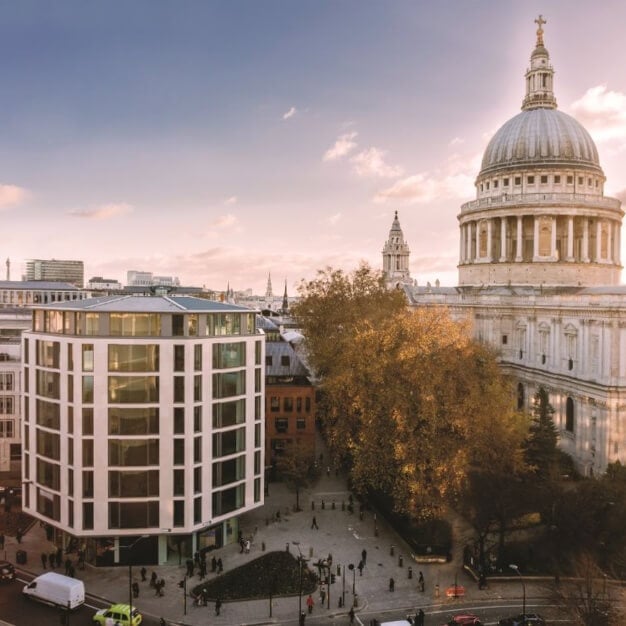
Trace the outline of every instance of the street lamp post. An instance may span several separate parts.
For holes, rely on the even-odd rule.
[[[129,589],[129,620],[132,621],[132,600],[133,596],[132,591],[132,562],[133,550],[134,546],[142,540],[149,537],[149,535],[140,535],[133,543],[119,547],[124,548],[129,551],[128,557],[129,573],[129,583],[128,581]]]
[[[353,599],[353,604],[354,606],[355,586],[355,574],[356,570],[354,564],[349,564],[347,568],[353,572],[353,583],[352,587]]]
[[[303,589],[302,573],[303,565],[305,561],[300,549],[300,541],[292,541],[291,543],[297,547],[299,554],[298,560],[299,562],[299,605],[298,618],[300,621],[302,614],[302,587]]]
[[[525,584],[521,573],[518,566],[515,564],[510,564],[509,567],[519,575],[523,590],[523,609],[522,613],[523,617],[523,621],[525,621],[526,610],[526,597]]]
[[[345,607],[345,566],[343,566],[342,569],[342,607]]]

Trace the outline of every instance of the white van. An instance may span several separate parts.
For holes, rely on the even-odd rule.
[[[85,602],[85,589],[82,581],[53,572],[47,572],[35,578],[27,585],[23,589],[24,598],[32,599],[55,606],[73,609],[77,608]]]

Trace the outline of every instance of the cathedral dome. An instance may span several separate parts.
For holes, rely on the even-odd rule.
[[[602,175],[597,149],[590,135],[581,124],[572,117],[554,108],[534,108],[523,111],[504,124],[496,133],[489,143],[484,154],[479,178],[486,174],[491,174],[502,169],[550,166],[591,169]]]

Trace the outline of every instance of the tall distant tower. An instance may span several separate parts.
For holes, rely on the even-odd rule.
[[[9,281],[10,281],[10,260],[7,256],[6,263],[6,280]]]
[[[273,298],[272,287],[271,277],[271,273],[268,273],[268,279],[267,284],[265,297],[268,298]]]
[[[287,281],[285,278],[284,291],[282,305],[282,310],[285,314],[288,310],[288,298],[287,285]]]
[[[407,243],[405,242],[402,230],[398,218],[398,213],[396,210],[389,236],[382,250],[383,260],[383,271],[386,281],[389,286],[396,286],[399,284],[408,284],[412,282],[410,275],[409,264],[410,251]]]

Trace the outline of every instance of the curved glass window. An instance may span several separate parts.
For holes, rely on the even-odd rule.
[[[159,370],[159,346],[154,344],[132,345],[117,345],[113,344],[108,346],[108,369],[112,372],[154,372]]]
[[[159,401],[159,376],[109,376],[108,385],[108,399],[110,403],[154,403]]]

